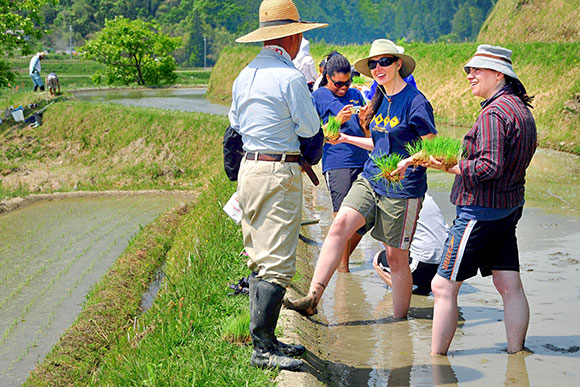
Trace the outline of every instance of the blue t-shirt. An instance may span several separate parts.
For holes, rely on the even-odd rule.
[[[427,189],[426,167],[409,167],[406,171],[405,178],[401,180],[402,187],[390,184],[384,178],[374,181],[373,177],[381,172],[372,158],[397,152],[405,158],[410,156],[405,147],[407,143],[417,141],[423,136],[437,133],[435,126],[432,106],[423,94],[414,87],[406,85],[402,91],[391,97],[390,110],[388,99],[384,98],[370,125],[371,133],[374,144],[374,149],[364,167],[362,174],[371,184],[376,193],[381,195],[394,198],[418,198],[424,196]]]
[[[368,151],[354,145],[341,143],[335,145],[325,144],[323,149],[322,166],[323,173],[329,170],[343,168],[362,168],[368,158]],[[325,87],[321,87],[312,93],[317,112],[323,123],[327,122],[330,115],[336,116],[341,109],[346,105],[351,104],[355,106],[363,106],[365,101],[360,91],[354,88],[349,88],[343,97],[338,97]],[[341,126],[341,132],[347,134],[362,137],[364,137],[364,133],[359,123],[358,114],[353,114],[350,119]]]

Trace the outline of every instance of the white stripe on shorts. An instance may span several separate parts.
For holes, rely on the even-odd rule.
[[[455,261],[450,280],[456,281],[457,276],[461,263],[465,249],[471,233],[477,222],[477,220],[470,220],[467,225],[462,236],[457,252]]]
[[[403,228],[399,245],[399,248],[404,249],[409,249],[411,242],[411,236],[414,233],[419,212],[420,200],[419,198],[414,198],[410,199],[407,199],[407,208],[405,214],[405,218]],[[404,240],[407,239],[407,241]]]

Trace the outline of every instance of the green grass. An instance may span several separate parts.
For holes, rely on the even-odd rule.
[[[339,138],[340,134],[341,125],[342,125],[340,120],[337,117],[330,115],[326,127],[324,127],[324,135],[327,140],[335,140]]]
[[[10,169],[35,170],[40,168],[49,171],[54,177],[55,181],[35,185],[29,181],[17,186],[3,185],[2,197],[12,197],[25,190],[43,193],[78,190],[141,189],[203,189],[209,176],[215,175],[215,165],[220,165],[222,157],[218,144],[228,123],[227,118],[200,113],[192,113],[130,107],[108,104],[95,104],[72,101],[61,101],[50,106],[44,114],[43,125],[33,129],[23,124],[9,127],[0,133],[0,163]],[[216,127],[223,132],[216,131]],[[218,152],[214,148],[218,146]]]
[[[456,164],[461,157],[463,152],[462,142],[459,140],[454,138],[442,136],[436,136],[431,139],[421,140],[411,143],[407,143],[406,148],[407,152],[412,156],[416,165],[422,164],[430,162],[430,157],[433,157],[443,164],[446,169]]]
[[[248,273],[243,258],[239,254],[242,248],[242,238],[239,227],[230,220],[221,208],[234,190],[234,185],[224,178],[213,179],[209,188],[200,198],[181,227],[169,254],[165,270],[167,277],[167,288],[161,291],[152,308],[137,320],[140,334],[128,333],[128,338],[119,340],[117,347],[113,348],[103,361],[92,385],[130,385],[136,383],[150,385],[209,385],[213,386],[252,385],[270,385],[277,373],[255,369],[250,366],[251,346],[242,346],[231,342],[229,335],[246,336],[248,327],[248,298],[244,296],[230,297],[228,284]]]
[[[397,169],[397,165],[403,158],[403,156],[397,153],[392,153],[388,155],[382,154],[378,156],[370,156],[380,170],[376,175],[370,177],[373,182],[383,181],[387,190],[390,185],[398,186],[402,186],[399,175],[391,175],[392,172]]]

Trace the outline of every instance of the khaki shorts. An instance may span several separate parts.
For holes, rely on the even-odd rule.
[[[344,200],[342,206],[353,208],[362,214],[366,221],[366,229],[371,230],[371,236],[391,247],[403,249],[409,249],[416,227],[418,216],[423,202],[423,198],[400,199],[387,197],[377,194],[367,180],[360,175],[352,186]]]

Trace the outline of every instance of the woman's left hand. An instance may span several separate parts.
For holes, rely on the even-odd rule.
[[[339,133],[339,137],[337,139],[333,140],[327,140],[327,143],[334,145],[347,142],[347,134],[346,136],[343,132]]]

